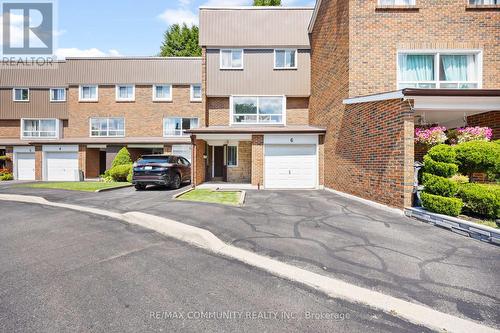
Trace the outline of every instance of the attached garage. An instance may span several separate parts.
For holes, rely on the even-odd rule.
[[[318,158],[317,149],[318,135],[300,135],[294,136],[278,135],[264,136],[264,188],[288,189],[286,188],[301,189],[317,188],[318,184]]]
[[[79,181],[80,179],[79,173],[78,146],[43,146],[44,166],[44,180],[51,181]]]
[[[192,146],[190,145],[172,145],[172,154],[175,155],[181,156],[185,158],[189,161],[191,162],[192,156]]]
[[[35,180],[35,156],[34,147],[14,147],[14,165],[15,179],[20,180]]]

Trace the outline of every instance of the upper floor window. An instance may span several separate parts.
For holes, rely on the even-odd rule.
[[[153,100],[156,101],[172,101],[172,86],[170,85],[154,85],[153,88]]]
[[[201,101],[202,99],[202,92],[201,85],[199,84],[194,84],[196,85],[191,85],[191,94],[190,92],[191,97],[191,101]]]
[[[116,88],[116,101],[134,101],[135,99],[135,86],[133,85],[117,85]]]
[[[221,49],[220,52],[220,68],[223,69],[243,69],[243,49]]]
[[[51,88],[50,91],[50,101],[53,102],[62,102],[66,100],[66,89],[64,88]]]
[[[124,118],[90,118],[90,137],[122,137],[125,135],[124,122],[125,124]]]
[[[21,123],[22,129],[21,128],[23,138],[58,138],[58,119],[22,119]]]
[[[232,97],[231,114],[231,122],[237,124],[284,124],[285,104],[285,96],[269,97],[245,97],[241,96],[237,97]]]
[[[29,100],[29,88],[14,88],[13,91],[13,101],[20,102],[28,102]]]
[[[403,6],[408,5],[406,6],[411,6],[416,4],[416,0],[379,0],[379,5],[384,6],[400,5]]]
[[[274,51],[274,67],[277,69],[293,69],[297,68],[297,50],[293,49],[278,49]]]
[[[500,5],[500,0],[469,0],[469,4],[472,5]]]
[[[79,88],[79,100],[82,101],[98,101],[98,86],[96,85],[81,85]]]
[[[480,52],[461,52],[432,52],[398,53],[398,89],[409,88],[453,88],[460,89],[481,87],[480,72]]]
[[[199,124],[198,118],[181,118],[174,117],[170,118],[164,118],[164,122],[163,126],[164,130],[164,136],[185,136],[185,130],[194,128],[198,128],[198,122]]]

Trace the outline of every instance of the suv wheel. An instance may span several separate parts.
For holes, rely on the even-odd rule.
[[[181,185],[181,179],[179,175],[177,174],[175,174],[174,177],[172,184],[172,187],[175,189],[179,189]]]
[[[146,186],[147,185],[141,184],[136,184],[135,187],[136,190],[139,191],[145,190]]]

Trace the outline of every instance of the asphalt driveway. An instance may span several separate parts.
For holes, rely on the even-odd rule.
[[[404,217],[394,215],[325,191],[247,191],[245,207],[236,207],[171,200],[172,191],[152,190],[137,192],[130,188],[97,194],[50,190],[35,190],[3,187],[2,192],[43,196],[50,201],[67,202],[122,212],[131,211],[141,211],[170,218],[185,223],[208,229],[226,242],[314,271],[404,299],[427,305],[435,309],[500,328],[500,248],[474,240]]]

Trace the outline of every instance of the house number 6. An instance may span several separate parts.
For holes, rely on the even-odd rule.
[[[292,138],[290,138],[290,142],[293,143],[294,141],[294,139]]]

